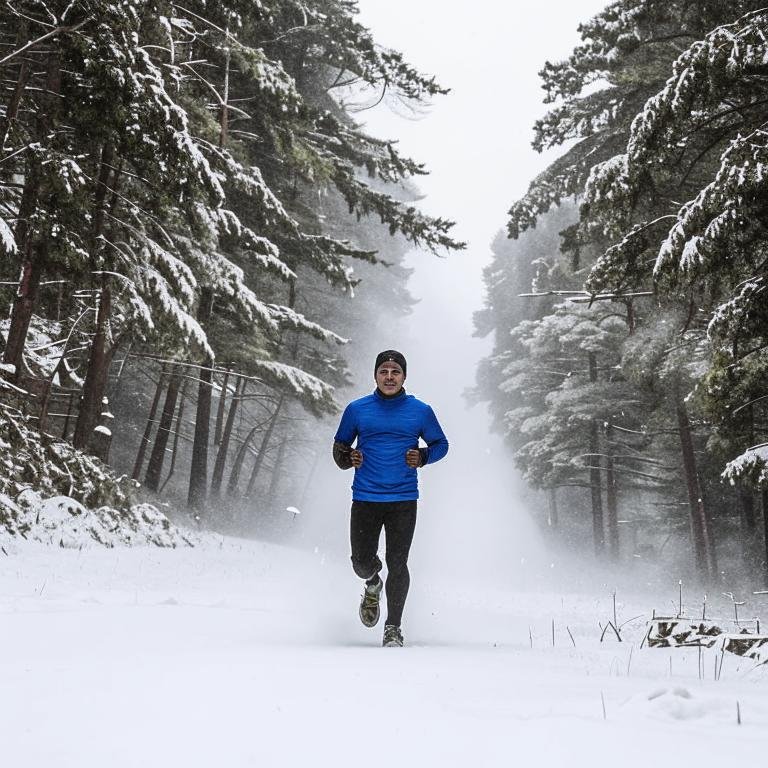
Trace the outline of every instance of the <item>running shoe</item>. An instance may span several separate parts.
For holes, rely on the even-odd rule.
[[[403,636],[399,626],[391,625],[385,625],[382,645],[385,647],[403,647]]]
[[[379,578],[376,584],[366,586],[360,602],[359,611],[360,621],[367,627],[373,627],[378,623],[380,616],[380,596],[383,586],[383,581]]]

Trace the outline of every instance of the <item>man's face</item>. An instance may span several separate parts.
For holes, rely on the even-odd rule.
[[[391,361],[387,361],[382,363],[376,371],[375,378],[378,389],[386,395],[392,395],[396,394],[402,389],[405,378],[402,368],[398,363]]]

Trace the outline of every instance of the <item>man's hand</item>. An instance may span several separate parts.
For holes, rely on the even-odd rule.
[[[350,457],[352,464],[353,468],[358,468],[362,465],[363,461],[363,456],[362,452],[356,449],[352,449],[350,453]]]
[[[408,449],[405,455],[405,459],[408,466],[412,468],[419,468],[422,464],[422,457],[420,451],[416,448]]]

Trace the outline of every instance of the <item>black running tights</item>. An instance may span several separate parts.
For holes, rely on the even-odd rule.
[[[417,500],[390,502],[352,501],[350,532],[353,570],[361,578],[370,580],[381,570],[382,564],[377,554],[382,526],[386,536],[386,551],[387,577],[385,586],[388,612],[386,623],[400,627],[404,605],[409,590],[410,578],[407,562],[416,522]]]

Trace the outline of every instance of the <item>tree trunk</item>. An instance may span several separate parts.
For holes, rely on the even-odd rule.
[[[601,460],[599,438],[599,425],[597,419],[592,419],[590,424],[589,445],[590,482],[593,525],[593,537],[595,554],[599,557],[603,554],[605,545],[600,466]],[[591,383],[597,382],[597,362],[595,353],[589,352],[589,375]]]
[[[52,381],[49,379],[43,383],[39,396],[40,400],[40,406],[38,410],[38,431],[41,433],[45,433],[47,426],[47,421],[51,396],[52,394]]]
[[[132,474],[132,479],[139,480],[143,466],[145,453],[150,441],[151,433],[160,399],[167,377],[166,363],[163,363],[161,369],[153,400],[150,409],[144,432],[142,436]]]
[[[245,459],[247,455],[248,447],[256,433],[264,426],[266,422],[261,422],[254,426],[249,432],[237,452],[230,475],[227,486],[227,497],[234,497],[236,494],[240,476]]]
[[[33,154],[26,165],[24,188],[19,206],[18,217],[14,233],[14,238],[20,253],[23,257],[18,289],[14,298],[6,344],[3,356],[3,362],[15,366],[14,380],[18,381],[22,374],[22,363],[23,353],[30,322],[37,299],[37,293],[48,249],[42,243],[36,253],[32,248],[30,220],[37,206],[41,183],[41,174],[37,159]]]
[[[69,425],[71,417],[75,399],[75,394],[73,391],[68,398],[68,402],[67,409],[62,430],[62,439],[67,440],[68,433],[69,429]]]
[[[91,436],[88,446],[89,453],[90,453],[104,463],[108,463],[109,453],[113,436],[113,424],[111,419],[111,415],[109,416],[102,411],[99,416],[99,421]],[[105,397],[105,406],[109,402]]]
[[[229,91],[231,50],[229,40],[225,40],[225,44],[224,53],[225,57],[224,70],[224,83],[220,114],[220,123],[219,146],[223,148],[227,145],[228,141],[229,127],[229,110],[228,106],[229,100]],[[227,34],[229,29],[227,26]]]
[[[98,424],[102,401],[106,391],[108,370],[115,347],[110,348],[109,337],[111,306],[111,289],[109,283],[109,276],[103,271],[101,275],[101,288],[96,323],[96,333],[92,344],[73,441],[74,448],[81,450],[86,450],[93,435],[93,430]],[[96,265],[106,269],[103,263],[103,244],[101,240],[103,233],[106,202],[109,178],[112,173],[113,149],[111,142],[106,142],[101,149],[99,172],[94,193],[94,213],[91,231],[90,252],[92,261]]]
[[[742,487],[737,491],[739,498],[741,546],[743,561],[748,571],[751,567],[759,548],[758,542],[755,503],[755,495],[751,489]],[[755,445],[754,407],[751,403],[746,410],[748,440],[749,444],[745,448]]]
[[[553,531],[559,529],[559,518],[557,496],[556,488],[553,485],[548,491],[549,510],[548,517],[548,527]]]
[[[613,457],[609,453],[606,457],[606,507],[607,511],[606,520],[607,535],[610,558],[615,562],[619,560],[620,546],[618,523],[617,485]],[[612,435],[612,426],[609,420],[606,430],[606,444],[610,447]],[[608,446],[605,450],[612,450]]]
[[[108,277],[103,275],[96,324],[96,332],[91,348],[73,439],[74,448],[82,451],[87,449],[95,427],[99,422],[103,398],[106,390],[107,376],[112,354],[108,341],[109,320],[111,312],[111,290],[108,284]]]
[[[282,473],[282,467],[288,442],[287,437],[280,444],[273,469],[266,497],[272,505],[276,498],[278,486]]]
[[[0,122],[0,147],[4,148],[12,126],[17,117],[22,98],[29,79],[30,69],[29,61],[25,56],[21,61],[15,86],[3,118]],[[16,49],[20,48],[29,41],[28,20],[20,19],[18,23],[18,31],[16,39]]]
[[[183,427],[183,418],[185,407],[187,386],[189,381],[185,376],[182,384],[179,397],[179,405],[176,420],[176,428],[174,432],[173,443],[171,454],[171,463],[165,479],[159,489],[161,495],[174,473],[178,451],[179,442]]]
[[[213,361],[208,359],[204,368],[200,370],[200,378],[198,393],[188,497],[188,507],[199,516],[203,512],[207,496],[208,446],[210,435],[210,423],[212,392],[212,369]],[[202,288],[201,294],[198,318],[203,326],[210,317],[213,305],[213,291],[209,288]]]
[[[264,461],[269,442],[273,433],[279,417],[284,399],[282,394],[279,399],[274,412],[271,417],[254,464],[246,491],[246,497],[250,496],[253,490],[256,480]]]
[[[3,362],[15,366],[13,381],[19,382],[23,372],[23,353],[31,319],[37,299],[37,291],[41,279],[43,259],[29,259],[24,261],[18,289],[14,298],[6,344],[3,355]]]
[[[110,384],[108,390],[108,394],[110,401],[117,402],[121,399],[122,391],[123,377],[126,367],[127,361],[130,355],[132,346],[132,342],[130,342],[126,351],[122,358],[114,379]]]
[[[678,392],[676,407],[678,424],[680,435],[682,459],[689,501],[691,541],[696,569],[702,579],[710,580],[714,575],[711,539],[702,495],[700,489],[689,419],[685,405]]]
[[[167,444],[173,423],[173,417],[176,407],[181,379],[181,371],[174,367],[170,374],[166,396],[153,448],[148,464],[144,484],[149,490],[157,492],[160,482]]]
[[[214,445],[219,446],[222,439],[222,429],[224,421],[224,416],[228,383],[232,367],[228,365],[225,371],[221,387],[221,393],[218,404],[214,436]]]
[[[593,421],[590,426],[590,448],[591,454],[590,458],[591,466],[589,475],[590,479],[591,503],[593,527],[593,538],[595,554],[599,557],[603,554],[605,542],[604,537],[604,526],[600,469],[599,465],[601,461],[599,441],[599,434],[597,422]]]
[[[765,588],[768,588],[768,489],[762,489],[761,494],[764,542],[763,550],[763,554],[761,559],[763,584]]]
[[[616,476],[615,477],[613,457],[608,456],[606,462],[606,484],[607,530],[609,550],[610,556],[613,561],[618,561],[620,554],[620,543],[618,523],[618,510]]]
[[[299,509],[303,512],[307,504],[317,468],[320,462],[321,455],[321,451],[316,451],[311,468],[307,476],[299,502]]]
[[[633,303],[632,299],[630,299],[626,302],[627,312],[627,318],[628,334],[633,335],[635,331],[636,327],[636,321]]]
[[[749,567],[754,557],[755,551],[756,526],[755,505],[754,495],[750,489],[741,488],[737,491],[740,515],[740,532],[742,556],[745,566]]]
[[[42,180],[39,153],[27,153],[24,186],[19,207],[14,237],[19,253],[23,259],[19,287],[13,303],[6,346],[3,355],[3,362],[15,366],[15,381],[22,375],[22,359],[30,322],[37,299],[37,291],[45,265],[47,254],[47,244],[45,240],[36,247],[32,247],[32,231],[30,225],[31,218],[37,208]],[[59,110],[59,97],[61,86],[61,68],[55,45],[46,62],[46,80],[45,89],[41,97],[36,124],[37,139],[43,146],[47,144]]]
[[[213,473],[210,491],[211,497],[218,497],[220,493],[226,459],[229,448],[230,441],[239,404],[245,390],[246,379],[239,379],[227,414],[227,418],[218,447]]]

